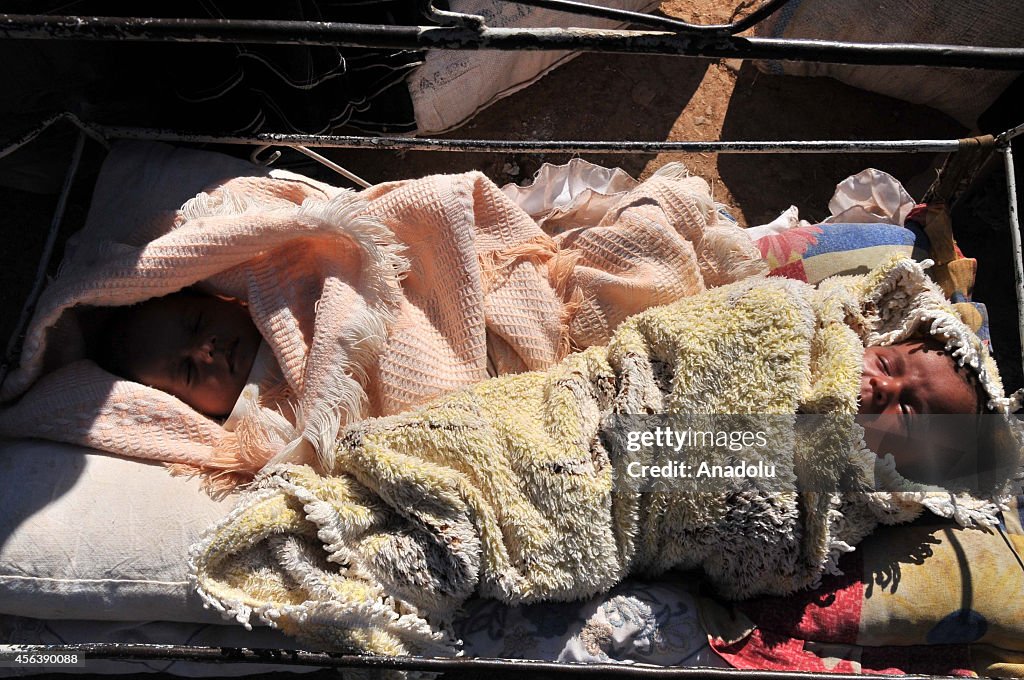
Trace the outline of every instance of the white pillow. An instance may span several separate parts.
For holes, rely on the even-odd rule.
[[[218,614],[204,608],[187,581],[187,552],[200,533],[233,507],[234,496],[216,502],[200,489],[200,480],[171,476],[164,467],[110,456],[86,449],[46,441],[0,441],[0,479],[4,480],[0,500],[0,613],[37,618],[148,621],[222,622]]]

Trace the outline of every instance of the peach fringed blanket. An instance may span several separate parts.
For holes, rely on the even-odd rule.
[[[596,224],[550,236],[480,172],[388,183],[355,194],[301,178],[237,177],[212,185],[173,213],[148,219],[144,230],[117,236],[117,212],[109,210],[109,228],[93,225],[90,241],[71,249],[58,276],[43,294],[26,338],[20,364],[3,385],[0,433],[38,437],[84,445],[115,453],[216,471],[251,473],[284,448],[298,457],[329,464],[338,428],[359,418],[401,412],[428,399],[499,373],[548,368],[570,350],[607,342],[616,324],[635,312],[763,271],[759,255],[741,230],[718,217],[705,182],[674,171],[655,176],[628,193]],[[163,392],[115,378],[69,350],[60,369],[41,375],[73,323],[59,322],[74,307],[127,305],[197,284],[208,291],[243,299],[279,363],[294,399],[291,423],[276,408],[254,404],[234,433]]]

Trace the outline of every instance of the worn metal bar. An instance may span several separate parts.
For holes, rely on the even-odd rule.
[[[0,366],[0,386],[4,382],[10,367],[20,353],[23,336],[45,283],[46,275],[63,219],[69,195],[73,186],[80,164],[87,135],[84,130],[79,130],[65,177],[56,205],[42,253],[38,263],[33,285],[23,306],[17,323],[7,345],[3,362]]]
[[[603,18],[672,31],[682,31],[708,34],[733,35],[753,26],[774,13],[791,0],[769,0],[765,2],[747,17],[728,24],[699,25],[672,18],[595,5],[569,0],[503,0],[508,2],[554,10],[571,14]]]
[[[851,674],[816,674],[803,672],[769,671],[695,667],[685,668],[645,666],[605,663],[588,664],[510,659],[365,656],[289,650],[105,643],[54,645],[0,645],[0,651],[15,651],[25,654],[82,654],[87,659],[175,660],[214,663],[250,663],[342,668],[383,669],[406,671],[448,672],[521,671],[538,674],[589,677],[706,679],[711,680],[805,680],[809,678],[826,678],[830,680],[863,680],[863,676]],[[906,680],[936,676],[900,675]]]
[[[398,49],[507,50],[559,50],[595,52],[660,54],[712,58],[771,59],[832,63],[935,66],[1024,71],[1024,48],[1005,48],[923,44],[857,43],[817,40],[789,40],[753,37],[711,36],[659,31],[601,30],[570,28],[525,29],[372,25],[301,21],[285,21],[47,16],[1,14],[0,19],[0,38],[241,43],[320,45]]]
[[[675,142],[592,141],[482,140],[400,137],[382,137],[261,133],[250,136],[229,136],[181,133],[169,130],[104,126],[94,126],[95,130],[108,138],[190,143],[251,145],[304,146],[311,147],[419,151],[439,151],[525,153],[564,153],[568,154],[607,153],[615,154],[681,152],[752,153],[840,153],[881,152],[886,153],[953,152],[959,148],[959,140],[888,140],[741,141]]]
[[[1008,197],[1008,205],[1009,225],[1013,254],[1018,315],[1018,328],[1021,345],[1021,362],[1024,367],[1024,252],[1022,248],[1016,187],[1012,147],[1009,143],[1000,149],[1004,155],[1004,159]]]

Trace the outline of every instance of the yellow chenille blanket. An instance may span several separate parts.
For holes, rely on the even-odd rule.
[[[908,521],[926,508],[968,524],[991,524],[996,507],[906,483],[862,446],[861,438],[839,440],[827,426],[801,438],[775,433],[774,441],[788,443],[764,454],[807,493],[777,493],[748,480],[728,494],[637,493],[612,480],[616,453],[606,445],[609,423],[620,414],[762,414],[831,413],[848,428],[856,411],[864,343],[884,330],[894,338],[923,324],[996,387],[980,349],[913,263],[904,260],[866,277],[816,289],[795,281],[759,278],[735,283],[632,316],[615,331],[611,344],[572,355],[549,370],[487,380],[410,412],[349,425],[339,437],[333,474],[320,477],[306,466],[282,466],[266,471],[233,511],[193,548],[192,568],[199,592],[209,604],[248,626],[252,614],[318,648],[384,654],[453,655],[460,647],[448,628],[462,603],[474,593],[512,603],[579,599],[609,588],[631,572],[656,573],[675,567],[701,567],[718,590],[729,597],[792,592],[812,584],[879,522]],[[824,492],[841,480],[846,488],[876,489],[882,477],[889,493]]]

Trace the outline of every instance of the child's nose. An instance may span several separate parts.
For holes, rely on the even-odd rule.
[[[884,409],[894,398],[898,392],[898,386],[891,376],[876,376],[871,378],[870,382],[872,390],[872,398],[874,405],[880,409]]]
[[[214,354],[216,350],[216,337],[212,337],[201,342],[194,346],[191,353],[194,360],[203,364],[211,364],[214,360]]]

